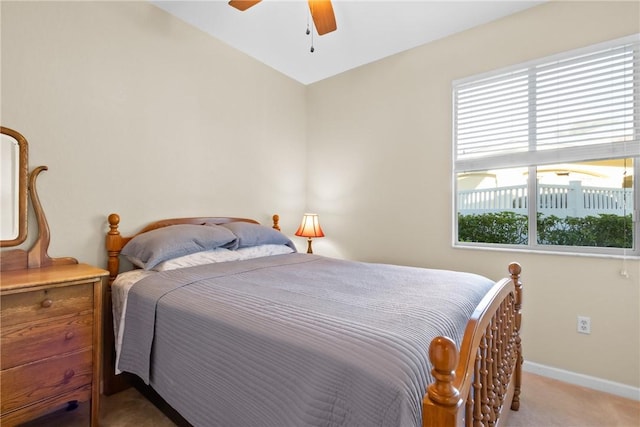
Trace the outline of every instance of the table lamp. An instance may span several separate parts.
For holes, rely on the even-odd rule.
[[[308,244],[307,253],[312,254],[312,238],[324,237],[324,234],[320,226],[317,214],[305,213],[302,220],[301,225],[295,233],[296,236],[307,237],[308,239]]]

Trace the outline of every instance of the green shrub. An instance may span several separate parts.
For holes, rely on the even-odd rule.
[[[562,218],[552,215],[545,217],[538,213],[537,225],[538,233],[537,244],[550,245],[632,248],[632,224],[631,215],[623,216],[604,214],[580,218],[576,217],[568,217]],[[507,211],[502,212],[467,215],[458,214],[458,241],[463,242],[474,242],[527,245],[528,241],[528,216]]]
[[[513,244],[528,244],[528,225],[527,216],[508,211],[494,213],[463,215],[459,214],[458,219],[458,238],[460,242],[477,242],[490,243]]]
[[[538,243],[552,245],[583,246],[632,248],[632,224],[631,215],[621,216],[610,214],[601,214],[597,216],[559,218],[552,215],[546,217],[538,216]]]

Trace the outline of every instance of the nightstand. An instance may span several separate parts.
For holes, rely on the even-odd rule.
[[[1,272],[0,291],[0,385],[0,424],[4,427],[10,427],[33,419],[71,403],[91,401],[91,427],[98,426],[102,335],[102,293],[103,279],[108,275],[107,271],[85,264],[69,264],[5,271]]]

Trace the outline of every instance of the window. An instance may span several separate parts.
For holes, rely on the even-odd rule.
[[[454,244],[461,246],[492,246],[541,250],[622,255],[640,255],[638,224],[638,179],[640,148],[640,34],[634,36],[539,60],[504,70],[453,82],[454,120],[453,126],[455,199]]]

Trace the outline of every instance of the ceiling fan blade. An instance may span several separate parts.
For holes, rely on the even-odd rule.
[[[337,28],[335,17],[331,1],[329,0],[308,0],[308,2],[314,24],[319,35],[323,35],[336,30]]]
[[[241,11],[244,11],[249,8],[260,2],[262,0],[253,0],[255,1],[247,0],[231,0],[227,3],[231,6]]]

